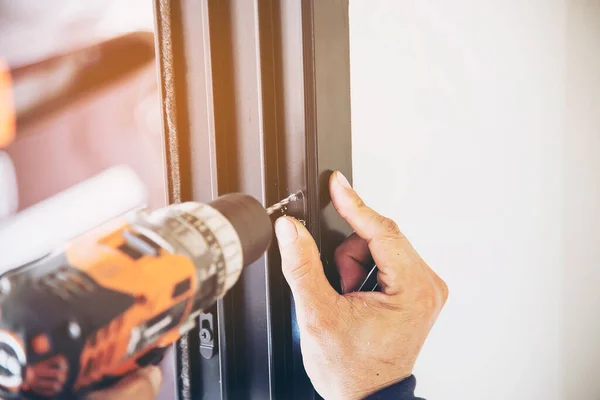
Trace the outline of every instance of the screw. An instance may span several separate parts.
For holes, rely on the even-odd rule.
[[[81,333],[81,328],[77,322],[71,321],[68,326],[68,330],[69,336],[73,339],[77,339],[80,337]]]
[[[212,334],[210,330],[206,328],[202,328],[200,332],[200,337],[202,341],[207,342],[212,340]]]

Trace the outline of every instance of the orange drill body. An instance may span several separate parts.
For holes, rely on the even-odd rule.
[[[117,231],[88,246],[84,245],[74,247],[66,251],[67,259],[70,265],[76,265],[102,287],[131,296],[135,301],[130,307],[95,332],[86,340],[80,359],[81,367],[73,389],[78,390],[87,386],[104,376],[119,376],[137,368],[136,360],[153,346],[163,348],[180,338],[179,323],[186,320],[192,311],[193,301],[193,294],[198,285],[196,279],[194,266],[190,259],[182,255],[172,254],[162,249],[157,249],[157,255],[143,255],[137,259],[119,249],[128,245],[123,234],[131,226],[125,226]],[[171,325],[154,343],[150,343],[132,352],[128,352],[129,332],[154,316],[168,314],[172,319]],[[178,284],[186,289],[178,292],[163,290],[166,287],[176,288]]]
[[[165,208],[150,214],[141,214],[133,221],[103,236],[86,235],[69,246],[38,261],[5,274],[0,281],[0,398],[69,398],[106,385],[140,367],[157,362],[168,347],[195,326],[198,315],[226,293],[238,278],[243,267],[258,258],[269,246],[272,234],[272,226],[264,208],[256,200],[244,195],[228,195],[210,204],[186,203]]]
[[[16,133],[16,114],[14,100],[12,90],[12,80],[8,66],[0,58],[0,149],[6,147],[14,140]]]

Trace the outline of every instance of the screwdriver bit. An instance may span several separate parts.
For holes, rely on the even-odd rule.
[[[281,210],[287,205],[292,202],[299,200],[302,196],[302,192],[298,190],[298,192],[292,194],[280,201],[274,204],[266,209],[268,215],[271,215],[276,212]]]

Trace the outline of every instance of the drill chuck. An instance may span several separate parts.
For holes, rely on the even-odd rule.
[[[166,248],[172,253],[185,255],[194,262],[198,281],[204,283],[197,294],[211,303],[223,296],[239,278],[242,268],[254,262],[264,254],[270,245],[273,234],[272,223],[263,206],[255,198],[244,194],[235,193],[222,196],[208,204],[189,202],[174,205],[156,211],[148,215],[143,215],[132,225],[133,229]],[[197,304],[194,309],[202,306]]]
[[[226,218],[233,227],[238,236],[242,248],[243,262],[245,266],[251,264],[263,255],[270,245],[273,234],[272,222],[262,205],[255,199],[249,195],[241,194],[228,194],[221,197],[209,204]]]

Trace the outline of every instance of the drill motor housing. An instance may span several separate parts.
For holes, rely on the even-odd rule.
[[[168,347],[197,325],[199,313],[210,307],[232,287],[239,277],[243,267],[257,260],[269,247],[273,234],[271,221],[262,205],[249,195],[230,194],[221,197],[208,205],[190,202],[170,206],[151,212],[139,212],[134,219],[106,235],[96,237],[88,234],[74,241],[68,246],[37,261],[6,273],[0,280],[0,397],[6,399],[71,398],[108,385],[136,369],[159,361]]]

